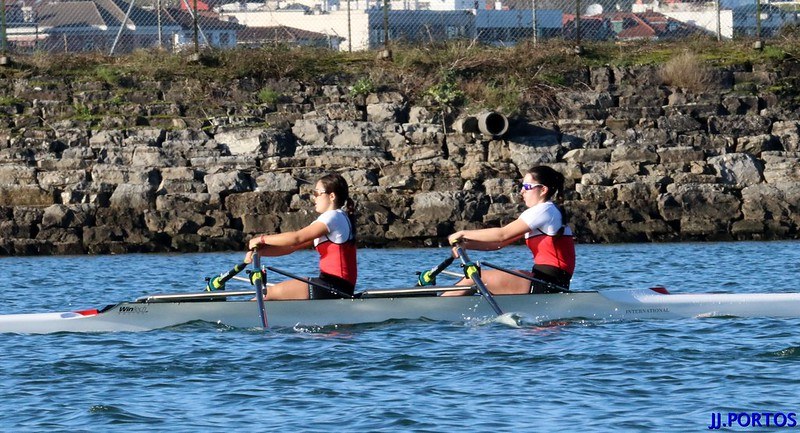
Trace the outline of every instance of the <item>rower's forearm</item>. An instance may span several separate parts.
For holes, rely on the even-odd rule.
[[[464,243],[464,247],[468,249],[486,251],[497,250],[502,248],[505,244],[498,242],[490,242],[472,241],[468,241]]]
[[[480,246],[501,245],[507,239],[504,239],[503,231],[499,228],[486,228],[488,229],[470,230],[463,232],[463,239],[468,242],[474,244],[474,248],[480,248]]]
[[[258,252],[260,256],[269,257],[284,256],[292,253],[298,249],[292,246],[280,246],[268,245],[264,245],[258,248]]]
[[[299,237],[296,232],[288,232],[284,233],[280,233],[268,235],[262,235],[258,238],[260,243],[266,245],[277,247],[295,247],[302,243]]]

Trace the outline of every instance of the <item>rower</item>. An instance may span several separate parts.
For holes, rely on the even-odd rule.
[[[568,290],[575,267],[576,256],[572,231],[568,224],[567,213],[553,201],[559,196],[563,195],[565,179],[563,175],[549,166],[536,166],[526,173],[520,190],[520,195],[527,208],[517,219],[502,227],[458,231],[448,237],[451,246],[459,242],[467,249],[487,250],[498,250],[524,237],[525,243],[532,253],[534,265],[530,271],[522,270],[512,272],[493,266],[494,269],[482,271],[481,277],[492,294],[500,295],[511,294],[562,292]],[[466,295],[469,291],[443,293],[443,296]],[[457,284],[464,285],[474,285],[468,277]]]
[[[346,297],[353,297],[357,276],[357,261],[354,214],[354,202],[350,199],[348,183],[339,173],[332,173],[318,179],[312,192],[316,211],[320,214],[318,218],[306,227],[296,231],[273,234],[263,234],[253,237],[249,242],[249,250],[256,249],[261,257],[287,255],[293,252],[313,245],[320,255],[320,272],[317,278],[294,278],[275,284],[267,290],[266,300],[285,300],[326,299]],[[249,261],[252,255],[249,251],[244,261]]]

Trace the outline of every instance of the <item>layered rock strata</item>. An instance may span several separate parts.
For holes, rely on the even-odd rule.
[[[651,68],[629,69],[601,68],[586,72],[573,89],[560,92],[556,106],[530,111],[530,117],[513,119],[506,135],[500,138],[452,132],[450,119],[443,119],[434,108],[414,105],[397,91],[352,98],[344,86],[281,82],[259,83],[247,81],[207,84],[192,80],[137,83],[121,96],[103,83],[79,83],[40,77],[0,84],[4,105],[0,105],[0,255],[240,250],[253,233],[293,230],[308,224],[315,216],[309,194],[316,178],[328,171],[340,171],[349,182],[358,205],[359,239],[363,245],[438,245],[454,230],[501,225],[515,219],[524,208],[518,200],[519,180],[528,167],[550,164],[565,174],[569,189],[562,199],[580,242],[607,242],[760,239],[797,239],[800,222],[800,119],[796,110],[768,91],[782,75],[743,69],[721,70],[715,87],[705,94],[691,94],[657,84],[657,71]],[[281,103],[258,104],[253,93],[267,87],[282,91]]]

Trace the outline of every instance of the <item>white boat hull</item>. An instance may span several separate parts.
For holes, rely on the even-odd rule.
[[[518,314],[527,321],[544,322],[561,319],[623,320],[686,318],[725,316],[746,317],[800,317],[800,293],[766,294],[664,294],[648,289],[636,290],[614,290],[599,292],[579,292],[533,295],[494,296],[503,312]],[[0,315],[0,333],[95,332],[142,331],[164,328],[194,321],[203,321],[244,328],[260,327],[261,321],[255,301],[221,301],[124,302],[101,311]],[[454,322],[493,317],[494,313],[486,302],[479,296],[444,297],[426,296],[408,296],[306,301],[274,301],[266,303],[267,320],[270,327],[323,326],[343,324],[380,323],[388,320],[423,319]]]

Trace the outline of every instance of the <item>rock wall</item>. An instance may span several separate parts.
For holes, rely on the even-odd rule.
[[[252,233],[294,230],[315,218],[310,195],[314,180],[327,171],[340,171],[348,181],[358,205],[359,239],[365,245],[436,245],[455,229],[505,225],[524,209],[517,199],[521,175],[531,166],[548,163],[566,174],[569,190],[563,199],[580,242],[616,242],[798,238],[800,219],[800,118],[797,112],[767,90],[788,73],[759,71],[757,67],[719,70],[715,88],[704,94],[690,94],[660,84],[656,68],[599,68],[580,73],[570,89],[559,93],[556,106],[530,111],[550,114],[513,119],[508,133],[501,139],[453,132],[434,108],[416,105],[396,91],[351,98],[344,85],[312,85],[290,82],[203,83],[193,80],[130,83],[122,95],[103,83],[83,83],[37,77],[0,84],[0,166],[0,255],[241,250]],[[258,103],[255,92],[267,86],[287,96],[279,103]]]

